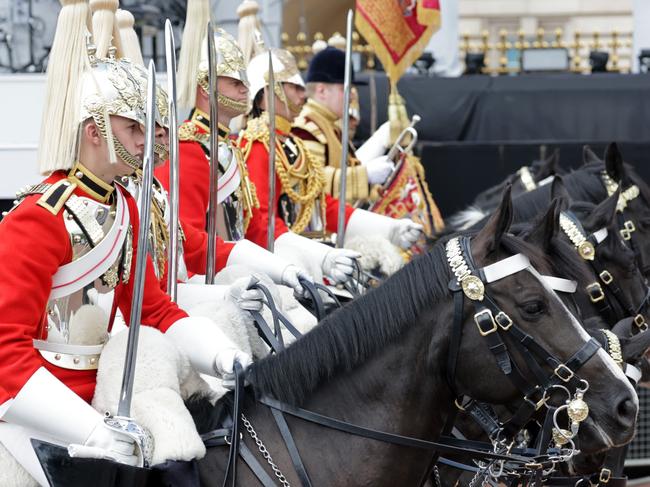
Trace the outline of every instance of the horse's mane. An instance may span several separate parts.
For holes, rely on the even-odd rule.
[[[445,253],[444,242],[439,241],[429,252],[418,257],[388,279],[380,286],[323,319],[319,325],[281,353],[258,361],[251,367],[249,379],[258,395],[271,395],[290,404],[300,404],[322,384],[341,374],[349,372],[372,357],[405,332],[425,310],[429,310],[438,302],[450,297],[448,286],[451,276]],[[536,248],[513,236],[504,235],[501,241],[502,248],[511,253],[521,252],[529,257],[534,266],[550,267],[546,257]]]

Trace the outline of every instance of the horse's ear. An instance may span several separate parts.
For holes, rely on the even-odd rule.
[[[551,199],[555,200],[556,198],[558,201],[558,205],[561,211],[567,210],[571,202],[571,198],[561,176],[556,176],[551,184]]]
[[[542,249],[545,250],[549,248],[552,240],[557,234],[559,227],[559,215],[561,211],[560,206],[562,202],[558,199],[553,199],[547,211],[542,218],[538,220],[533,229],[526,238],[526,240],[538,246]]]
[[[556,148],[548,158],[543,161],[536,176],[536,180],[539,181],[556,174],[558,166],[559,160],[559,148]]]
[[[501,238],[509,229],[513,219],[513,212],[511,194],[512,185],[509,182],[505,187],[499,207],[495,211],[491,216],[484,227],[476,236],[476,242],[479,243],[479,247],[486,249],[486,255],[498,249],[500,245]]]
[[[598,163],[603,161],[595,154],[595,153],[590,147],[589,145],[584,145],[583,148],[583,164]]]
[[[592,212],[588,215],[583,224],[586,230],[590,232],[593,232],[605,227],[608,227],[615,219],[617,209],[617,205],[621,191],[620,184],[616,192],[597,205]]]
[[[605,164],[608,175],[616,182],[625,180],[625,170],[622,155],[617,143],[613,142],[607,146],[605,153]]]

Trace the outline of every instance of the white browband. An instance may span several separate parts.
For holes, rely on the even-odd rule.
[[[519,253],[509,257],[487,266],[482,269],[485,276],[485,280],[487,283],[491,283],[521,271],[531,266],[530,261],[525,255]]]

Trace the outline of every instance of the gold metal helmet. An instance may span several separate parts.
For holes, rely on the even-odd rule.
[[[209,0],[188,0],[186,19],[181,45],[181,49],[178,62],[178,77],[179,105],[186,108],[191,108],[195,106],[197,85],[208,91],[207,25],[210,17]],[[217,28],[214,32],[214,39],[217,57],[217,76],[224,76],[236,79],[248,86],[245,58],[236,40],[224,30]],[[242,111],[246,111],[246,107],[234,100],[219,95],[219,103],[229,105]]]
[[[214,39],[217,56],[217,76],[224,76],[236,79],[243,82],[248,87],[249,85],[246,69],[246,65],[243,54],[236,41],[232,36],[222,29],[218,28],[214,32]],[[208,89],[208,64],[207,41],[203,43],[201,61],[198,68],[197,79],[198,84],[207,91]]]
[[[135,71],[124,63],[118,61],[112,57],[105,59],[96,59],[93,55],[91,50],[89,57],[90,67],[84,75],[82,81],[80,125],[89,119],[93,119],[103,137],[107,140],[109,148],[127,164],[134,169],[138,169],[142,163],[141,159],[129,153],[123,145],[112,133],[109,115],[118,116],[133,120],[142,125],[145,125],[145,100],[143,87],[138,78],[134,75]]]
[[[156,122],[158,125],[167,129],[169,128],[169,113],[168,100],[169,98],[166,90],[157,82],[156,91],[156,103],[157,107]],[[148,78],[148,74],[146,69],[144,66],[125,58],[119,60],[120,65],[121,64],[135,77],[139,84],[142,99],[146,100],[146,94]]]

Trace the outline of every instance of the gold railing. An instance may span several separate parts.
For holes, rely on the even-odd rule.
[[[483,53],[485,61],[484,73],[494,75],[516,73],[520,70],[518,62],[511,62],[512,52],[515,51],[514,59],[519,59],[522,49],[557,47],[567,49],[570,59],[570,71],[578,73],[589,73],[591,69],[589,63],[589,55],[591,51],[605,51],[609,53],[607,68],[610,72],[629,72],[632,64],[632,32],[576,32],[571,36],[566,36],[564,31],[559,28],[549,33],[540,27],[533,35],[522,31],[512,32],[505,30],[500,31],[492,38],[487,30],[477,34],[465,33],[461,35],[460,42],[461,61],[464,62],[466,53]],[[317,32],[310,41],[304,32],[300,32],[292,40],[287,33],[283,33],[281,38],[284,47],[295,55],[300,69],[306,69],[315,49],[321,49],[328,45],[344,46],[344,38],[337,32],[326,41],[323,33]],[[375,69],[375,58],[373,49],[365,43],[358,33],[353,32],[353,50],[361,56],[363,66],[367,69]]]
[[[287,33],[282,33],[281,39],[284,48],[291,52],[296,58],[299,69],[303,70],[307,69],[309,61],[315,52],[329,45],[344,49],[345,43],[345,39],[340,33],[336,32],[326,41],[325,37],[322,33],[318,32],[314,35],[311,44],[307,40],[307,35],[300,31],[292,41]],[[371,46],[362,41],[362,39],[358,32],[353,31],[353,52],[361,54],[363,65],[366,69],[373,70],[375,67],[375,60],[374,51]]]
[[[547,32],[540,28],[532,36],[522,31],[512,32],[505,30],[499,31],[495,40],[491,39],[488,31],[484,31],[479,34],[462,34],[460,44],[461,58],[463,62],[467,52],[484,54],[485,64],[484,72],[490,74],[505,74],[518,72],[520,68],[516,63],[510,63],[509,55],[513,50],[518,51],[517,59],[523,49],[556,47],[567,49],[570,59],[570,71],[580,73],[590,73],[589,54],[593,51],[607,51],[609,55],[607,70],[611,72],[630,72],[632,60],[632,33],[623,33],[615,31],[606,33],[596,32],[587,33],[576,31],[571,38],[567,38],[562,29],[558,28],[551,32]]]

